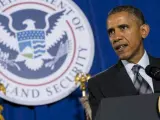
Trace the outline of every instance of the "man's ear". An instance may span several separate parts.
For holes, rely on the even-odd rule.
[[[150,31],[150,28],[148,24],[144,24],[140,26],[140,29],[141,35],[143,39],[147,37]]]

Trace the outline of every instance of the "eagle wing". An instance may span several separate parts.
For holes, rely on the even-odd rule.
[[[65,11],[64,9],[63,11],[61,11],[52,15],[48,18],[49,26],[47,30],[46,31],[46,45],[47,49],[48,49],[53,46],[59,41],[60,41],[61,38],[66,34],[63,28],[64,27],[59,27],[62,26],[63,26],[64,22],[63,15]]]
[[[7,46],[8,47],[13,50],[19,51],[18,48],[18,42],[15,37],[16,35],[14,31],[10,29],[11,21],[12,21],[11,18],[7,17],[4,15],[0,14],[0,43],[2,43],[2,44]]]

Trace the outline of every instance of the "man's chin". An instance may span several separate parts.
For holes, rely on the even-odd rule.
[[[123,55],[119,55],[119,59],[124,60],[128,60],[130,58],[127,56]]]

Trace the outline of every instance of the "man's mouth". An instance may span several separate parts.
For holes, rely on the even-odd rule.
[[[123,45],[119,45],[115,47],[114,47],[116,51],[120,52],[124,50],[128,45],[126,44],[121,44]]]

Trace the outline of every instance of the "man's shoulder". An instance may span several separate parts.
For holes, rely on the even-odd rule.
[[[158,67],[160,67],[160,58],[158,57],[154,57],[150,55],[149,56],[150,65]]]

